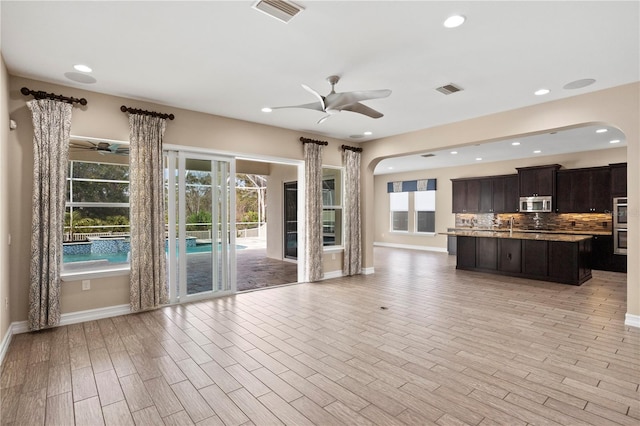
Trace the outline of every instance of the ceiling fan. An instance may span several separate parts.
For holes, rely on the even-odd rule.
[[[327,81],[331,84],[331,91],[328,95],[324,96],[303,83],[302,87],[316,97],[318,101],[312,103],[292,106],[275,107],[271,109],[296,108],[302,108],[316,110],[327,114],[319,120],[318,124],[322,123],[331,116],[341,111],[349,111],[365,115],[375,119],[383,117],[383,114],[361,103],[361,101],[388,97],[391,93],[390,89],[346,92],[339,93],[335,92],[335,86],[341,77],[334,75],[327,77]]]
[[[74,152],[87,151],[93,151],[102,155],[106,154],[127,155],[129,154],[129,146],[124,144],[113,143],[101,141],[97,142],[86,140],[70,140],[69,145],[70,151]]]

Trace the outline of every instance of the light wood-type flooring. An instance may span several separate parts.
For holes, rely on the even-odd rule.
[[[434,425],[575,425],[640,424],[640,330],[624,326],[626,274],[594,272],[594,278],[579,287],[454,270],[455,259],[447,254],[376,248],[376,274],[285,286],[184,305],[171,306],[156,311],[111,318],[15,336],[4,361],[0,381],[2,393],[1,424],[41,425],[161,425],[198,424],[207,425]]]

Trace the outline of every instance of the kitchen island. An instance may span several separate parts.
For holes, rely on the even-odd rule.
[[[483,272],[576,285],[580,285],[591,278],[590,260],[591,252],[591,235],[506,231],[474,230],[456,230],[445,234],[457,237],[457,269]]]

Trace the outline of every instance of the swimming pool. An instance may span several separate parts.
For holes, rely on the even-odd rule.
[[[91,253],[81,254],[63,254],[63,263],[80,262],[87,261],[106,260],[111,263],[123,263],[127,262],[128,251],[122,251],[122,252],[102,254]],[[212,252],[212,243],[204,243],[202,244],[198,244],[194,246],[186,246],[187,254]],[[236,250],[242,250],[248,247],[241,245],[236,245]],[[221,244],[219,242],[218,249],[220,251]]]

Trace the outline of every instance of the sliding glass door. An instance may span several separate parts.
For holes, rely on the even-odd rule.
[[[235,163],[233,159],[205,154],[199,154],[180,151],[166,151],[166,174],[168,258],[167,271],[171,302],[184,302],[214,295],[230,294],[236,291],[235,272],[235,182]]]

